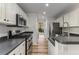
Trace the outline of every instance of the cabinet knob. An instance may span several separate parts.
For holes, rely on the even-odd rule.
[[[15,55],[14,53],[13,55]]]
[[[22,55],[22,53],[19,54]]]
[[[6,19],[3,20],[6,21]]]

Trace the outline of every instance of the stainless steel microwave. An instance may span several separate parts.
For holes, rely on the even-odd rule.
[[[19,26],[26,26],[26,21],[21,15],[17,14],[16,15],[16,25]]]
[[[18,14],[16,14],[15,18],[16,16],[16,24],[14,25],[6,25],[9,27],[26,27],[26,20],[23,18],[24,17]]]

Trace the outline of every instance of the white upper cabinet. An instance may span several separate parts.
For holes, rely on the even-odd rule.
[[[23,10],[15,3],[0,3],[0,23],[3,24],[15,25],[16,23],[16,14],[22,15],[22,16],[24,19],[27,18],[27,17]]]
[[[0,3],[0,23],[3,23],[1,24],[6,23],[4,24],[8,23],[6,21],[6,16],[5,18],[6,14],[4,13],[6,13],[5,9],[6,11],[5,4],[4,3]]]
[[[5,24],[10,24],[14,25],[16,22],[16,7],[15,6],[16,4],[11,3],[13,4],[9,3],[0,3],[0,23]]]
[[[6,19],[8,22],[9,23],[15,25],[16,23],[16,12],[17,14],[16,9],[16,4],[12,3],[7,3],[6,6]]]
[[[0,4],[0,23],[2,20],[2,4]]]
[[[0,3],[0,21],[2,17],[2,9],[1,11],[2,7],[1,8],[2,3],[1,5]]]
[[[78,9],[71,12],[70,15],[70,26],[79,26],[79,7]]]
[[[79,26],[79,8],[77,9],[65,14],[65,15],[62,16],[57,19],[57,20],[55,21],[60,23],[60,27],[72,27]]]
[[[64,15],[64,27],[68,27],[79,26],[79,8],[71,12]]]

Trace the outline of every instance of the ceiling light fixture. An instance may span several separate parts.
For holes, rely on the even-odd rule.
[[[43,14],[45,15],[46,13],[44,10]]]
[[[47,3],[44,5],[47,7],[50,5]]]

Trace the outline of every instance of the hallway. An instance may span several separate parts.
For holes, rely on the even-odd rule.
[[[38,45],[37,43],[37,45],[33,45],[32,50],[32,55],[48,55],[48,43],[47,39],[45,39],[44,35],[39,35]]]

